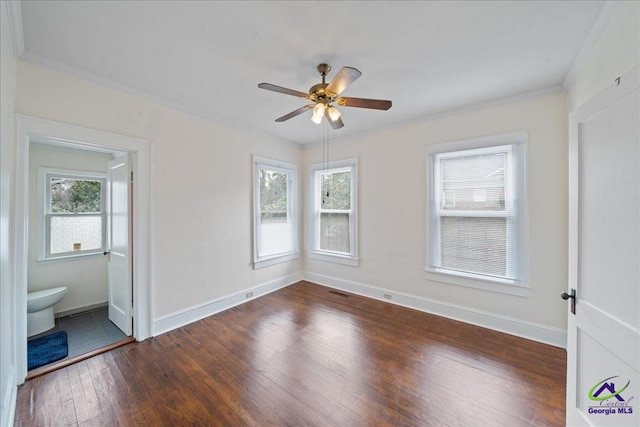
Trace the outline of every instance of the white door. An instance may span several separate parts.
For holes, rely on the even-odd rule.
[[[640,426],[640,266],[640,113],[639,68],[636,67],[570,115],[569,228],[569,295],[574,290],[575,314],[568,314],[567,381],[567,425],[626,426]]]
[[[129,337],[132,333],[132,281],[131,248],[131,230],[129,217],[130,209],[130,193],[131,173],[128,156],[123,156],[109,162],[108,185],[109,192],[108,199],[109,207],[107,220],[108,226],[108,254],[109,258],[108,267],[108,292],[109,306],[108,311],[109,319]]]

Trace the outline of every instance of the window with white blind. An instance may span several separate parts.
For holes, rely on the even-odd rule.
[[[254,269],[298,258],[298,224],[295,209],[296,205],[297,167],[289,163],[254,156]]]
[[[356,210],[356,159],[331,162],[326,165],[315,165],[312,170],[313,194],[313,214],[312,249],[310,253],[310,258],[340,263],[354,266],[358,266],[356,228],[357,223]]]
[[[426,228],[427,234],[427,264],[425,269],[428,279],[524,296],[528,294],[527,274],[528,270],[525,172],[526,132],[519,132],[470,140],[435,145],[429,148],[427,154],[427,181],[428,203]]]
[[[38,261],[101,254],[105,250],[106,234],[106,173],[45,168],[38,168],[38,210],[40,214],[38,221]]]

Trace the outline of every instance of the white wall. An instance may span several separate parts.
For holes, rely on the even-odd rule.
[[[300,272],[300,261],[296,260],[257,270],[252,269],[251,159],[254,154],[299,164],[302,152],[298,146],[247,131],[212,122],[165,106],[26,63],[20,63],[18,67],[16,113],[24,114],[109,132],[150,140],[152,157],[151,174],[151,236],[151,272],[154,318],[177,312],[256,285]]]
[[[68,291],[64,299],[54,307],[54,312],[58,313],[106,302],[108,298],[107,258],[102,256],[96,256],[41,262],[36,261],[38,254],[38,242],[37,227],[38,215],[37,208],[38,186],[38,167],[45,167],[100,172],[107,173],[107,162],[114,157],[109,154],[52,146],[31,142],[29,152],[29,231],[28,254],[28,292],[60,286],[68,286]]]
[[[578,70],[568,86],[569,98],[568,96],[569,112],[574,110],[596,94],[613,83],[615,79],[640,64],[640,1],[623,1],[621,5],[604,30],[599,36],[587,60]]]
[[[566,97],[564,93],[556,93],[504,105],[409,125],[391,130],[338,142],[330,146],[330,160],[359,157],[359,205],[360,267],[356,268],[308,259],[305,263],[305,272],[332,277],[432,300],[446,304],[545,326],[557,331],[566,329],[566,306],[558,295],[567,287],[567,140]],[[531,289],[529,297],[513,296],[430,281],[424,278],[425,256],[425,149],[432,144],[511,132],[522,130],[529,131],[528,160],[528,197],[530,225],[530,279]],[[305,166],[322,161],[322,147],[317,146],[304,151]]]
[[[15,136],[14,105],[16,85],[16,62],[9,25],[7,5],[5,1],[0,1],[0,41],[1,45],[0,60],[0,176],[0,425],[6,425],[12,423],[16,387],[15,370],[15,338],[13,293],[12,282],[13,276],[11,244],[9,236],[12,205],[13,169],[14,144]]]

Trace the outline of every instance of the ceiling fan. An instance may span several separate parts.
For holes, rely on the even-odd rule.
[[[339,129],[344,126],[340,112],[332,103],[342,106],[383,110],[387,110],[392,106],[392,102],[388,100],[382,100],[361,98],[343,97],[339,96],[347,87],[363,74],[354,67],[343,67],[329,83],[325,83],[325,78],[331,67],[325,63],[317,65],[317,69],[322,77],[322,82],[311,87],[308,93],[301,92],[267,83],[258,84],[259,88],[307,99],[313,102],[275,120],[277,122],[282,122],[292,118],[312,109],[313,113],[311,120],[318,125],[325,116],[333,129]]]

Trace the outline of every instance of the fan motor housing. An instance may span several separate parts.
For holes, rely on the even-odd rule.
[[[318,101],[329,100],[330,100],[330,98],[325,92],[325,88],[329,85],[326,83],[320,83],[313,86],[309,89],[309,94],[313,96],[315,95],[315,97]]]

